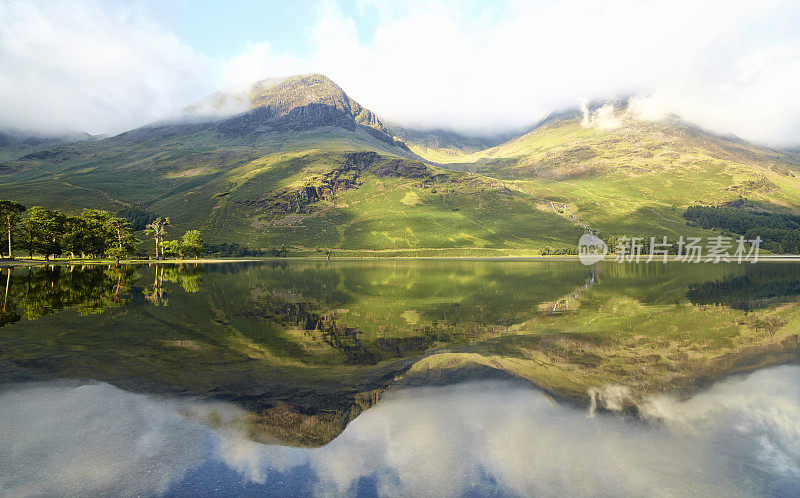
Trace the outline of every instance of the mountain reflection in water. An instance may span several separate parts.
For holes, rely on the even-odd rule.
[[[253,493],[447,496],[488,494],[561,496],[750,495],[796,496],[800,489],[800,366],[788,365],[730,378],[683,400],[667,394],[649,397],[642,406],[642,418],[601,413],[591,418],[586,410],[558,402],[519,381],[483,381],[444,386],[390,390],[378,404],[353,421],[337,439],[320,448],[296,448],[253,442],[234,425],[225,424],[241,409],[231,404],[127,393],[106,384],[81,384],[64,381],[5,385],[0,396],[0,493],[14,495],[46,494],[189,495],[213,492],[225,495]],[[213,430],[192,420],[217,418],[219,424]]]
[[[589,267],[570,261],[278,261],[248,264],[104,266],[2,269],[3,297],[0,319],[0,495],[238,495],[271,493],[289,495],[753,495],[798,496],[800,368],[795,365],[800,347],[800,306],[797,263],[744,265],[624,265],[604,263]]]
[[[645,398],[661,392],[689,392],[727,375],[793,361],[800,349],[800,304],[795,293],[800,266],[795,263],[746,265],[639,265],[599,264],[589,268],[572,261],[410,261],[278,261],[248,264],[107,266],[66,266],[2,269],[4,284],[0,346],[0,384],[55,379],[83,379],[104,382],[131,392],[170,394],[229,403],[239,408],[234,421],[252,441],[304,447],[325,446],[379,401],[386,388],[449,383],[500,375],[523,379],[557,397],[586,407],[636,413]]]

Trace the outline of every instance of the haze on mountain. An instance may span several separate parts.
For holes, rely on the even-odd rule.
[[[210,243],[233,242],[256,248],[290,247],[311,253],[321,248],[380,251],[390,254],[513,254],[550,249],[569,250],[587,229],[607,235],[710,235],[681,217],[686,207],[698,203],[721,204],[745,197],[761,210],[794,213],[800,204],[797,156],[710,133],[674,118],[648,121],[637,98],[587,104],[581,109],[554,113],[529,131],[501,142],[438,131],[422,131],[386,126],[374,113],[357,103],[325,75],[310,74],[260,81],[241,92],[219,92],[186,107],[178,117],[100,140],[75,142],[25,153],[0,165],[0,183],[7,198],[68,210],[93,207],[115,211],[138,210],[152,216],[171,216],[177,232],[198,227]]]

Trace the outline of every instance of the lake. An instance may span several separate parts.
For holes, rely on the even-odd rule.
[[[606,262],[589,267],[573,261],[412,260],[338,261],[287,260],[266,262],[183,265],[17,267],[0,272],[0,495],[280,495],[603,496],[699,495],[798,496],[800,492],[800,264],[621,264]]]

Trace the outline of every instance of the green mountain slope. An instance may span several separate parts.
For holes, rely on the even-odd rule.
[[[96,142],[74,143],[38,151],[0,165],[0,185],[5,195],[30,205],[39,204],[71,211],[87,206],[118,210],[132,206],[172,218],[175,232],[198,227],[209,242],[236,242],[255,247],[291,246],[313,250],[324,247],[361,250],[480,249],[528,250],[545,246],[572,247],[582,231],[576,224],[552,212],[537,208],[537,198],[499,181],[466,172],[450,171],[423,163],[370,112],[348,97],[337,85],[321,75],[310,75],[260,82],[241,94],[216,94],[186,109],[181,120],[159,123]]]
[[[313,252],[325,248],[398,255],[476,255],[531,254],[546,248],[573,249],[581,233],[590,229],[604,236],[700,236],[714,233],[688,224],[682,215],[689,205],[720,204],[747,197],[747,209],[792,212],[800,210],[800,160],[792,151],[776,151],[708,133],[674,119],[655,122],[641,120],[626,101],[552,115],[528,133],[485,149],[494,142],[441,131],[422,132],[386,125],[325,76],[307,75],[261,81],[242,91],[219,92],[185,108],[179,118],[143,127],[103,140],[77,142],[36,150],[17,159],[0,161],[0,186],[4,197],[74,212],[88,206],[116,211],[133,208],[173,219],[173,235],[197,227],[210,243],[234,242],[256,248],[292,247],[299,252]]]
[[[99,138],[86,133],[68,133],[52,135],[45,135],[17,130],[0,130],[0,161],[6,161],[16,159],[34,151],[67,143],[79,141],[91,140]]]
[[[767,210],[797,212],[800,207],[800,161],[791,154],[749,144],[735,138],[718,137],[676,120],[649,122],[638,119],[631,109],[606,106],[589,110],[585,118],[579,111],[563,113],[547,120],[531,132],[495,147],[450,158],[445,165],[450,168],[475,172],[511,183],[524,192],[538,198],[565,216],[606,234],[655,234],[676,235],[691,232],[682,215],[687,206],[695,204],[720,204],[744,197],[759,207]],[[441,156],[431,155],[427,159],[441,162]]]

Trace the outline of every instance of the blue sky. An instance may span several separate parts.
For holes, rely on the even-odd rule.
[[[246,49],[249,44],[268,41],[275,51],[292,53],[300,57],[312,56],[315,46],[309,42],[307,32],[322,18],[325,4],[334,6],[343,15],[353,21],[360,44],[369,45],[380,22],[380,10],[386,17],[391,12],[397,13],[415,10],[414,3],[423,4],[420,8],[425,9],[424,2],[373,2],[361,0],[341,0],[328,2],[315,0],[269,1],[245,0],[218,1],[210,0],[182,0],[167,4],[155,0],[151,0],[144,5],[160,13],[160,21],[187,43],[199,51],[215,59],[223,59],[234,56]],[[496,22],[503,13],[506,2],[499,0],[487,4],[478,0],[467,0],[458,2],[449,2],[457,8],[459,17],[487,23]]]
[[[160,8],[166,9],[162,22],[190,45],[210,57],[220,59],[231,57],[246,49],[248,44],[268,40],[277,51],[290,51],[301,57],[309,56],[313,48],[308,42],[305,32],[319,19],[319,2],[310,0],[272,1],[243,0],[225,2],[210,0],[183,0]],[[338,2],[340,10],[355,20],[360,40],[367,44],[377,21],[375,9],[359,8],[355,0]],[[164,2],[154,2],[154,7]]]
[[[0,126],[52,131],[67,129],[112,134],[157,120],[218,89],[241,88],[263,78],[313,72],[327,74],[352,97],[384,119],[422,128],[441,127],[469,133],[488,134],[529,125],[552,111],[622,94],[638,95],[641,116],[654,120],[671,112],[711,130],[773,145],[800,144],[800,2],[789,0],[605,0],[505,0],[497,3],[472,0],[304,0],[279,2],[186,0],[172,2],[97,0],[0,0]]]

